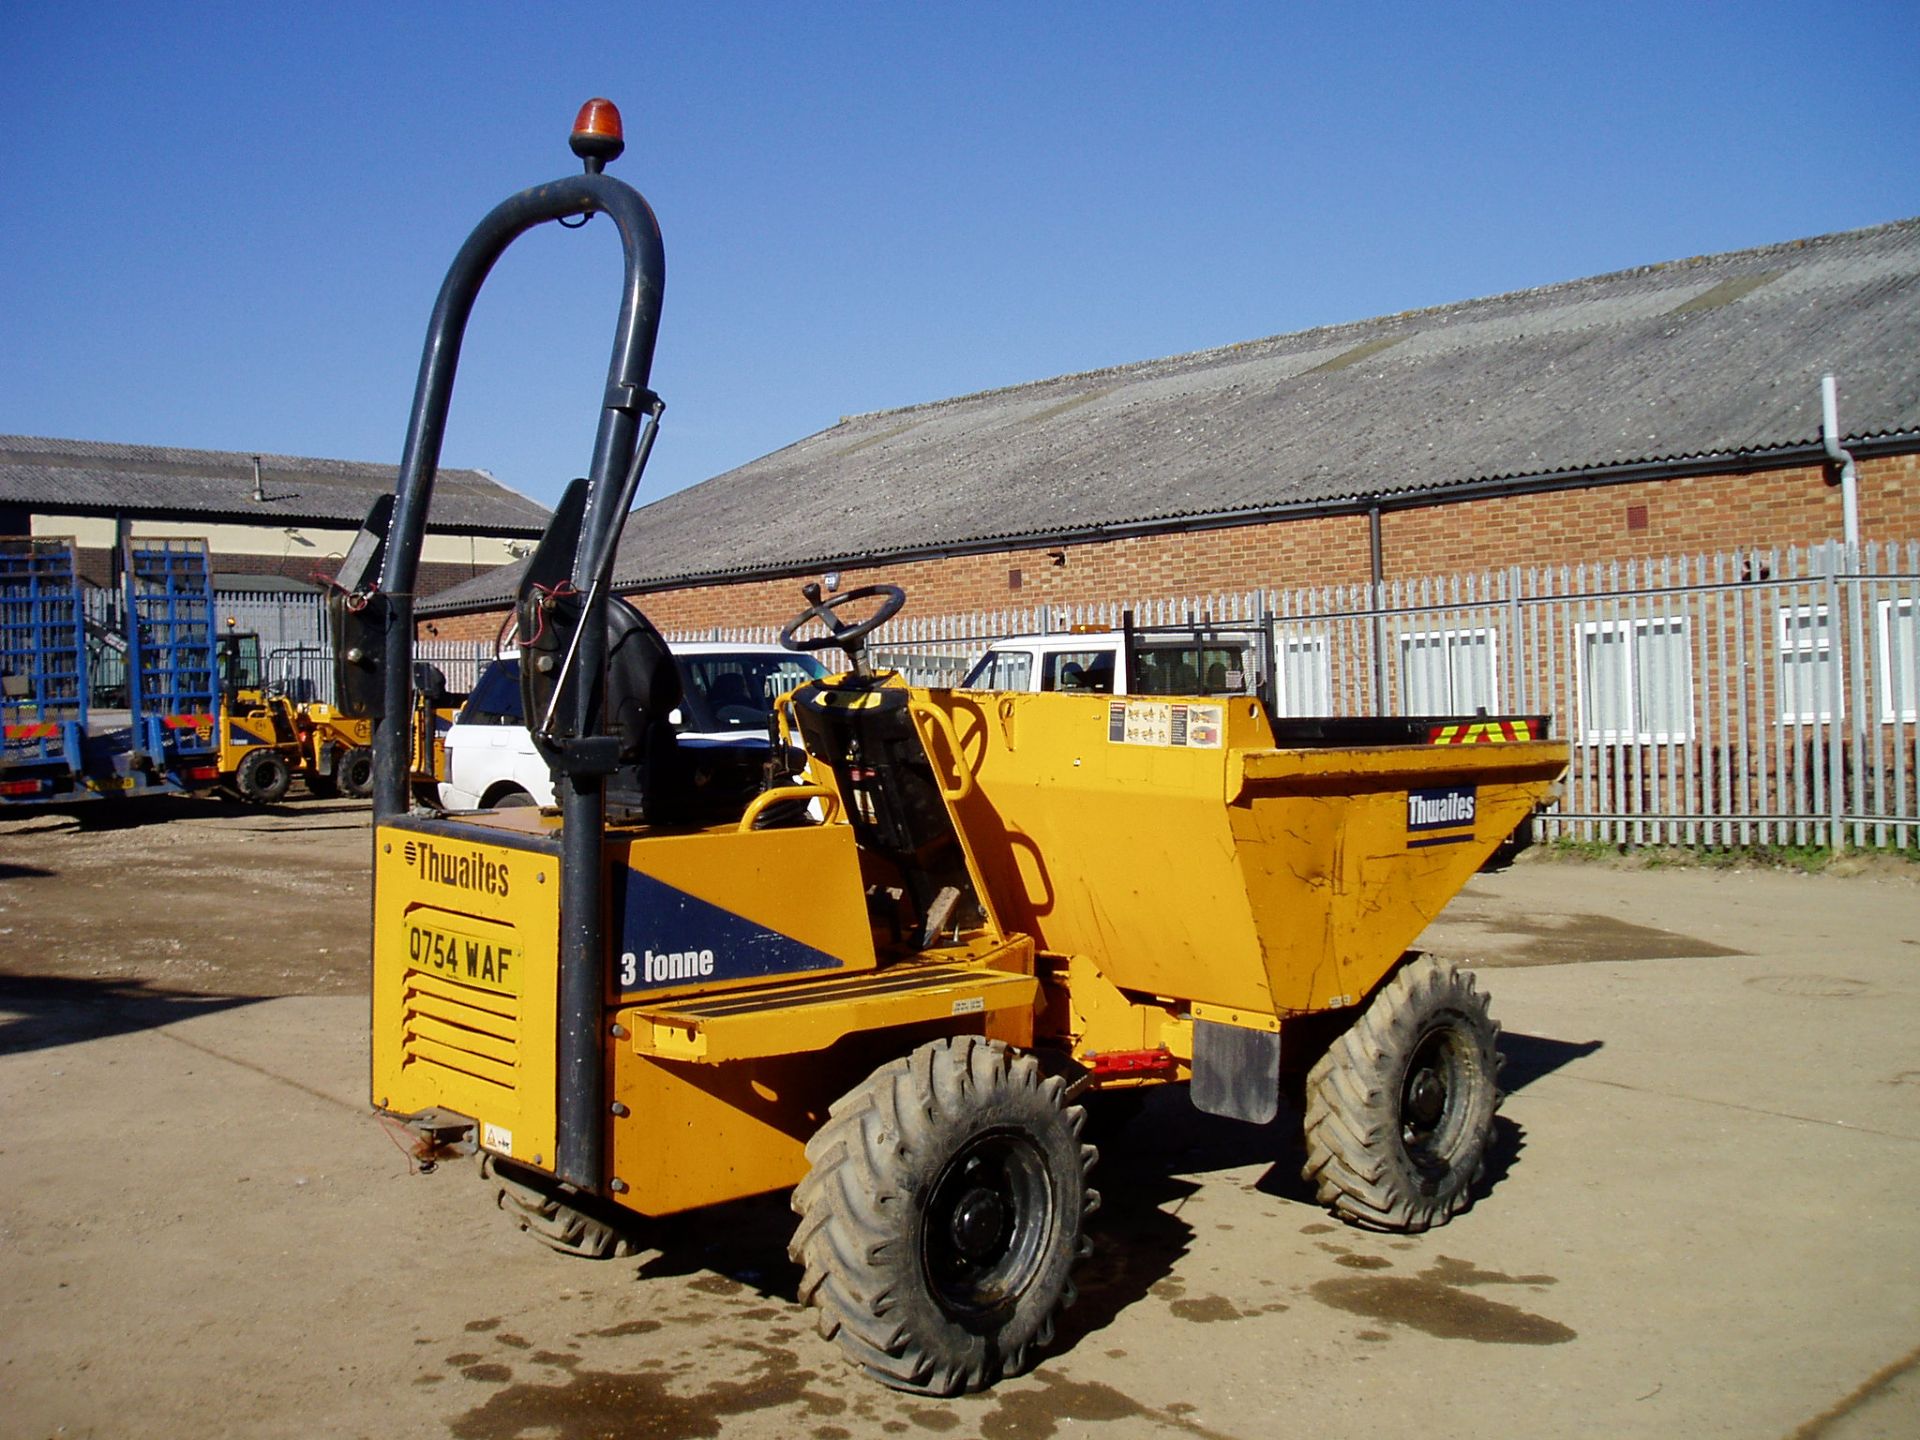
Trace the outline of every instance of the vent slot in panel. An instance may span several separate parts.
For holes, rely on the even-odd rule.
[[[403,1065],[423,1064],[454,1071],[511,1093],[518,1089],[520,1022],[517,998],[414,970],[408,970],[404,1012]]]

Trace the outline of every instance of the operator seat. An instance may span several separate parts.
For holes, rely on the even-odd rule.
[[[688,764],[680,751],[670,715],[684,700],[679,669],[664,639],[638,609],[616,596],[607,605],[608,648],[606,710],[608,731],[620,740],[619,768],[608,782],[608,803],[639,811],[650,824],[676,824],[692,817],[694,787]]]
[[[972,883],[962,847],[930,759],[909,712],[909,691],[880,677],[855,673],[807,683],[793,693],[793,708],[805,749],[814,760],[831,768],[861,850],[891,864],[899,874],[899,909],[889,910],[884,882],[869,896],[879,917],[923,949],[953,924],[968,925],[984,920],[985,912]]]

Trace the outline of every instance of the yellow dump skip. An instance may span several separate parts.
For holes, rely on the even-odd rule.
[[[973,787],[949,803],[995,917],[1006,930],[1031,934],[1042,952],[1095,956],[1103,976],[1122,990],[1268,1015],[1355,1005],[1383,978],[1422,929],[1552,788],[1568,761],[1564,743],[1539,741],[1480,745],[1277,748],[1263,710],[1252,700],[1176,701],[932,691],[927,702],[945,711]],[[953,744],[928,726],[922,737],[941,756]]]

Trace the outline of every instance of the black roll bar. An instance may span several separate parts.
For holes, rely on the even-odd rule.
[[[472,232],[447,271],[429,323],[376,596],[383,607],[383,704],[373,723],[375,827],[407,811],[415,584],[420,551],[464,332],[477,294],[498,258],[517,237],[545,221],[602,213],[610,216],[621,237],[626,272],[571,582],[584,594],[594,586],[596,562],[612,557],[634,484],[641,416],[658,413],[659,403],[648,387],[665,280],[664,252],[656,218],[644,198],[629,185],[600,173],[585,173],[523,191],[498,205]],[[605,1181],[605,1083],[601,1035],[605,953],[603,860],[606,772],[591,741],[600,728],[606,638],[604,605],[591,604],[580,615],[579,671],[571,693],[570,737],[556,742],[563,760],[554,767],[562,804],[556,1173],[566,1182],[599,1191]]]

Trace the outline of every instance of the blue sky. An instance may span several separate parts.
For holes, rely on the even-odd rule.
[[[669,407],[642,501],[702,480],[856,413],[1635,266],[1920,215],[1920,4],[1899,3],[1609,4],[815,4],[4,6],[0,25],[0,432],[396,462],[427,316],[444,269],[472,224],[507,193],[576,169],[565,136],[582,99],[610,95],[624,110],[630,147],[612,169],[647,195],[663,223],[669,276],[654,382]],[[469,331],[443,462],[478,467],[549,503],[589,458],[618,282],[617,244],[604,220],[576,234],[547,227],[517,243],[494,274]]]

